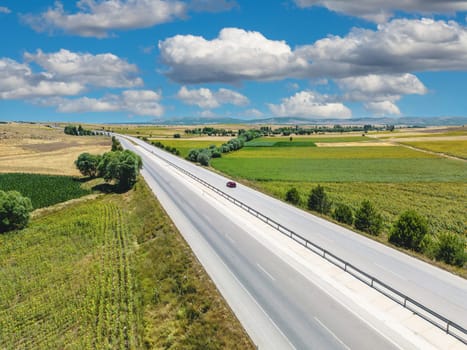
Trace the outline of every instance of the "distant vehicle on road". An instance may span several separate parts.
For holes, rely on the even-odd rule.
[[[236,182],[232,181],[228,181],[226,184],[227,187],[231,188],[235,188],[237,186]]]

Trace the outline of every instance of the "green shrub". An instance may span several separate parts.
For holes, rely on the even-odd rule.
[[[198,156],[200,152],[198,149],[191,149],[189,152],[187,157],[185,158],[188,160],[192,162],[197,162]]]
[[[0,233],[21,229],[27,226],[29,219],[29,215],[33,208],[30,199],[22,196],[18,191],[0,191]]]
[[[352,224],[354,219],[353,214],[351,207],[345,204],[341,203],[339,203],[334,210],[332,215],[334,219],[342,223],[344,223],[350,225]]]
[[[377,211],[373,205],[368,200],[364,200],[355,215],[355,220],[354,224],[356,229],[366,232],[372,235],[379,235],[382,228],[382,217]]]
[[[398,246],[420,252],[423,249],[421,245],[424,237],[428,232],[428,226],[425,219],[412,210],[410,210],[401,214],[400,216],[393,226],[389,236],[389,242],[390,242]]]
[[[435,250],[435,258],[444,262],[451,265],[455,265],[461,267],[467,262],[467,255],[465,251],[466,243],[465,238],[459,235],[450,233],[443,233],[439,235]]]
[[[331,206],[331,202],[328,198],[323,187],[319,185],[318,186],[312,189],[309,196],[308,201],[308,209],[313,210],[323,214],[326,214],[330,212]]]
[[[203,151],[198,154],[197,161],[198,162],[202,165],[205,166],[209,166],[210,158],[210,156],[207,151]]]
[[[301,201],[299,192],[298,191],[295,187],[293,187],[287,191],[285,199],[286,199],[286,201],[291,203],[295,205],[298,205],[300,202]]]

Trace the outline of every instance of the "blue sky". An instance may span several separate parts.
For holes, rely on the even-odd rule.
[[[276,116],[306,117],[311,120],[329,118],[347,120],[352,118],[386,116],[467,116],[467,1],[424,0],[364,1],[330,0],[177,0],[48,0],[36,1],[0,0],[0,28],[2,35],[0,50],[0,120],[100,122],[139,122],[186,117],[229,117],[255,119]]]

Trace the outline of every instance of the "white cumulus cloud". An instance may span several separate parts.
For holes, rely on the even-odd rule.
[[[128,112],[132,114],[144,116],[160,116],[164,113],[164,109],[160,102],[162,97],[160,93],[150,90],[126,90],[119,94],[108,94],[101,98],[95,98],[83,97],[71,99],[60,97],[45,99],[40,99],[35,102],[42,105],[57,107],[58,112],[71,113],[94,112],[115,112],[119,111]]]
[[[110,53],[94,55],[87,53],[77,53],[62,49],[60,51],[52,53],[45,53],[39,50],[34,54],[30,53],[25,53],[25,59],[30,62],[34,62],[59,79],[67,80],[71,78],[75,81],[85,84],[104,87],[131,87],[143,85],[142,79],[136,76],[138,70],[136,65],[131,64]]]
[[[351,100],[360,101],[398,99],[401,95],[416,94],[421,95],[426,94],[428,90],[420,80],[414,75],[406,73],[408,74],[384,75],[376,75],[372,74],[364,76],[350,77],[337,80],[339,87],[346,92],[346,98]]]
[[[37,73],[33,73],[31,69],[28,65],[6,58],[0,60],[0,99],[25,99],[48,96],[61,96],[74,95],[81,92],[86,88],[83,84],[73,81],[63,81],[54,79],[53,75],[47,72]]]
[[[324,118],[341,119],[350,118],[352,115],[351,110],[343,104],[339,102],[333,102],[328,96],[319,94],[319,93],[311,91],[301,91],[290,97],[282,99],[281,104],[269,104],[269,108],[274,115],[279,116],[314,118]]]
[[[203,37],[190,35],[176,35],[158,43],[162,60],[170,68],[165,74],[175,81],[185,83],[227,82],[231,83],[246,80],[275,80],[284,78],[302,70],[306,62],[294,55],[290,47],[283,41],[275,41],[265,38],[261,33],[234,28],[223,28],[218,37],[212,40],[207,40]]]
[[[385,0],[366,0],[360,1],[338,0],[295,0],[297,6],[303,8],[317,6],[325,7],[333,11],[359,17],[372,21],[380,23],[384,22],[393,16],[394,12],[399,10],[407,13],[428,14],[453,14],[457,12],[467,11],[467,1],[461,0],[393,0],[389,1]]]
[[[130,88],[144,84],[141,79],[135,75],[138,70],[136,66],[128,63],[112,54],[93,55],[86,53],[75,53],[63,49],[57,52],[47,54],[39,50],[35,54],[25,53],[25,62],[21,63],[8,58],[0,58],[0,99],[30,99],[49,96],[71,96],[81,93],[90,87],[107,88]],[[44,70],[35,73],[31,66],[32,61]]]
[[[76,3],[80,11],[76,13],[67,13],[64,8],[61,2],[57,1],[54,7],[39,15],[26,15],[22,19],[37,31],[52,31],[57,29],[69,33],[87,37],[104,37],[108,36],[108,32],[114,30],[125,30],[150,27],[155,25],[172,21],[175,19],[184,17],[186,13],[187,5],[180,1],[158,0],[81,0]]]
[[[239,106],[247,105],[249,101],[247,97],[235,91],[223,88],[216,91],[212,91],[207,88],[194,89],[190,90],[183,85],[176,96],[183,102],[190,105],[195,105],[205,109],[210,109],[217,108],[224,104],[231,104]]]
[[[415,94],[422,95],[429,92],[422,82],[414,75],[408,74],[390,75],[370,75],[358,77],[350,77],[337,80],[337,84],[344,92],[344,98],[348,100],[359,101],[364,101],[364,108],[376,115],[400,115],[400,110],[395,103],[404,95]]]
[[[243,115],[247,117],[251,117],[256,118],[263,117],[264,115],[264,113],[257,109],[256,109],[252,108],[254,109],[249,109],[244,112]]]
[[[0,6],[0,13],[7,14],[11,13],[11,11],[8,7]]]
[[[305,45],[295,50],[294,54],[299,56],[308,62],[307,75],[311,77],[323,77],[342,78],[356,76],[392,74],[426,71],[467,70],[467,28],[453,21],[437,21],[430,19],[411,20],[407,19],[398,19],[378,26],[377,30],[361,29],[353,29],[346,37],[332,36],[317,41],[311,45]]]
[[[388,115],[400,115],[400,111],[396,104],[392,101],[379,101],[375,102],[368,102],[364,104],[365,109],[366,109],[375,115],[379,116]]]
[[[330,36],[310,44],[293,49],[284,41],[271,40],[258,33],[235,28],[224,28],[215,39],[209,40],[199,36],[187,35],[178,35],[159,42],[161,60],[167,67],[166,75],[174,81],[185,83],[198,83],[254,81],[278,80],[286,78],[310,79],[314,81],[373,75],[391,75],[398,76],[412,72],[458,70],[467,70],[467,28],[458,22],[428,19],[396,19],[378,26],[376,30],[368,29],[354,29],[345,36]]]

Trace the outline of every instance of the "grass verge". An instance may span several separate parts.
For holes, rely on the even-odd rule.
[[[23,349],[31,348],[52,349],[62,348],[79,349],[97,348],[130,349],[158,348],[173,349],[253,349],[252,343],[208,277],[145,184],[140,180],[135,189],[124,194],[107,194],[86,202],[73,203],[59,210],[35,217],[26,230],[0,235],[0,278],[2,285],[0,292],[0,348]]]

